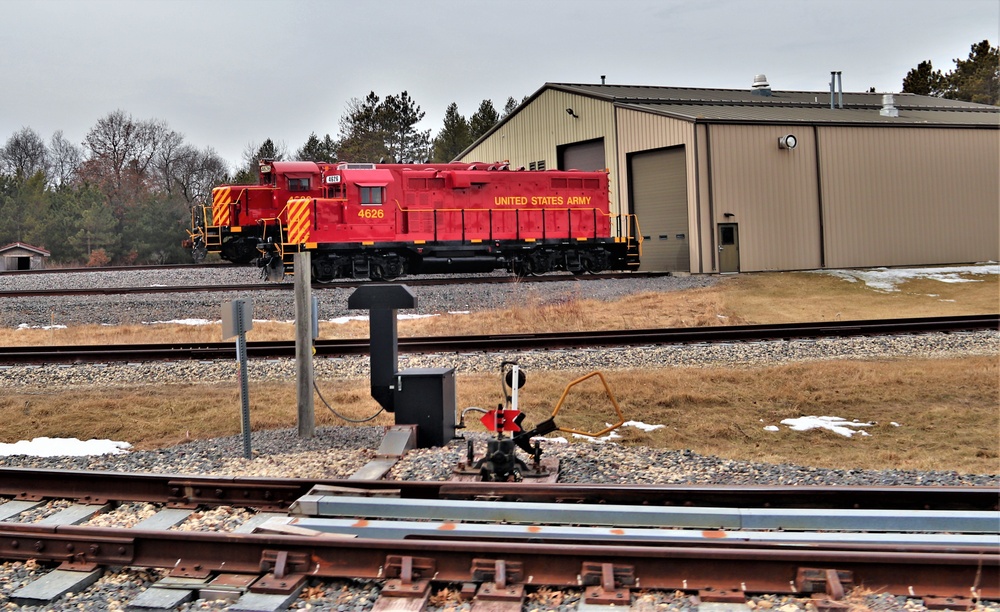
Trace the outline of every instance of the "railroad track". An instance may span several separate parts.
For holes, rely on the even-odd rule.
[[[374,609],[424,609],[432,591],[450,585],[478,606],[520,611],[527,592],[541,588],[582,590],[584,603],[627,606],[639,590],[683,591],[704,601],[738,602],[761,592],[813,598],[818,609],[838,609],[835,601],[856,587],[924,599],[925,606],[946,603],[957,609],[979,599],[1000,599],[1000,552],[995,545],[999,520],[996,491],[979,489],[802,487],[620,487],[509,483],[250,479],[79,472],[72,474],[0,469],[0,516],[15,516],[12,511],[60,497],[73,503],[37,523],[0,520],[0,559],[59,564],[51,573],[9,595],[13,602],[43,606],[62,595],[49,587],[74,578],[76,590],[108,567],[160,568],[170,573],[133,602],[138,607],[163,598],[225,596],[237,601],[235,609],[280,609],[316,580],[361,579],[380,581],[381,595]],[[255,515],[234,531],[222,533],[175,530],[192,511],[226,504],[255,507]],[[89,518],[130,500],[157,504],[157,513],[131,529],[87,526]]]
[[[0,271],[0,276],[68,274],[94,272],[117,272],[167,270],[229,268],[252,267],[248,265],[243,266],[225,262],[218,263],[186,264],[159,264],[128,266],[74,267],[76,268],[47,268],[31,270],[6,270]]]
[[[615,330],[503,335],[415,337],[399,339],[399,351],[409,353],[435,353],[513,351],[578,348],[598,346],[629,346],[704,343],[721,343],[842,337],[995,330],[1000,326],[1000,314],[948,317],[782,324],[634,330]],[[233,344],[225,342],[206,343],[46,346],[0,347],[0,364],[37,364],[54,363],[229,359],[233,354]],[[335,340],[328,339],[315,341],[315,354],[320,357],[367,354],[371,349],[368,339]],[[294,341],[248,342],[247,353],[249,358],[291,358],[296,354]]]
[[[250,284],[162,285],[119,287],[76,288],[0,291],[0,298],[56,297],[75,296],[192,293],[219,292],[224,293],[274,291],[290,292],[294,290],[294,282],[270,282]],[[582,275],[555,273],[542,276],[517,277],[513,276],[429,277],[408,277],[386,282],[410,286],[436,286],[440,285],[532,283],[647,278],[669,276],[669,272],[620,272]],[[367,280],[345,279],[324,283],[313,283],[312,288],[316,290],[355,288],[373,282]],[[143,270],[173,269],[169,267],[150,267]]]

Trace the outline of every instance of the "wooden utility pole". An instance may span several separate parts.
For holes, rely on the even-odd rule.
[[[311,292],[311,253],[307,251],[295,253],[294,258],[296,328],[297,409],[298,435],[302,438],[312,438],[315,432],[313,351],[314,313]]]

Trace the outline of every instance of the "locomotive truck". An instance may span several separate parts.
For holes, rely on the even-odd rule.
[[[642,237],[635,216],[610,212],[608,172],[512,169],[505,163],[391,164],[260,161],[258,185],[224,185],[214,188],[212,206],[193,209],[189,244],[196,262],[213,252],[234,263],[256,262],[270,281],[292,273],[295,252],[311,251],[312,278],[320,283],[339,278],[392,279],[406,274],[487,272],[502,268],[520,276],[563,270],[579,274],[615,270],[638,269]]]

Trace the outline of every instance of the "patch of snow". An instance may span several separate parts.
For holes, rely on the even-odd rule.
[[[73,456],[83,456],[125,453],[131,447],[130,443],[103,439],[99,441],[95,439],[84,441],[74,438],[57,438],[39,437],[29,441],[25,440],[10,444],[6,443],[0,443],[0,456],[21,455],[40,457]]]
[[[1000,274],[1000,265],[992,263],[978,265],[960,266],[950,266],[927,268],[889,268],[817,270],[811,272],[831,275],[850,282],[863,282],[868,286],[876,290],[887,292],[899,291],[898,285],[904,282],[919,278],[924,278],[947,283],[982,282],[982,280],[966,278],[961,275],[977,275]]]
[[[806,416],[795,419],[785,419],[780,422],[789,426],[792,430],[799,431],[807,431],[813,429],[826,429],[845,437],[851,437],[857,433],[862,433],[865,435],[870,435],[865,432],[856,431],[852,428],[868,427],[873,425],[873,423],[862,423],[856,420],[849,422],[840,417],[830,416]]]

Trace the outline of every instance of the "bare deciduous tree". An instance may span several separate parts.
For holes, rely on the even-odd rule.
[[[24,179],[30,178],[37,173],[47,171],[47,151],[44,141],[39,134],[30,128],[24,127],[9,138],[4,146],[0,151],[0,167],[6,173]]]
[[[63,137],[63,131],[58,130],[52,136],[48,149],[48,155],[50,171],[49,183],[55,186],[63,186],[71,184],[75,179],[83,159],[82,148]]]

